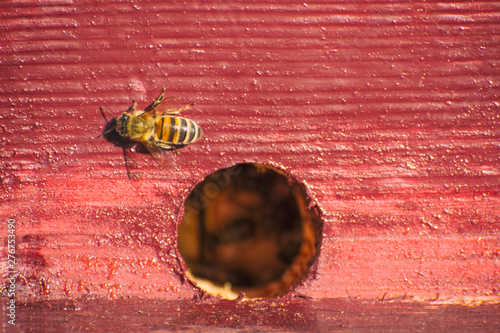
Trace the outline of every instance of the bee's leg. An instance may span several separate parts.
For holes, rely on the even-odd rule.
[[[137,103],[135,99],[132,99],[132,104],[127,111],[127,113],[131,113],[135,111],[136,109]]]
[[[183,107],[179,110],[179,113],[186,110],[195,105],[195,103],[190,103],[192,104],[189,104]]]
[[[165,86],[164,88],[163,86],[162,91],[158,97],[149,105],[144,109],[145,112],[143,113],[147,113],[153,110],[160,105],[164,98]]]
[[[170,145],[172,149],[173,151],[174,149],[175,154],[178,155],[180,154],[178,150],[177,149],[174,144],[170,144]]]
[[[175,110],[169,110],[165,111],[162,115],[167,115],[165,114],[174,115],[179,114],[181,112],[186,110],[195,105],[195,103],[191,103],[179,109]]]
[[[162,101],[164,98],[165,87],[163,87],[161,92],[160,94],[154,101],[151,105],[150,108],[153,109],[157,107]]]

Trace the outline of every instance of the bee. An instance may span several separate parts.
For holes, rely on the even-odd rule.
[[[165,88],[163,88],[161,94],[147,107],[143,110],[137,109],[137,102],[132,99],[132,104],[127,111],[116,117],[101,106],[100,109],[102,115],[107,122],[104,112],[112,116],[115,122],[115,126],[104,131],[100,136],[102,136],[114,130],[122,137],[145,146],[156,162],[161,166],[164,159],[162,153],[167,150],[173,150],[178,154],[177,149],[183,147],[200,139],[203,134],[201,127],[193,121],[189,119],[177,116],[179,113],[188,109],[195,104],[189,104],[182,107],[174,106],[177,99],[173,97],[164,98]]]

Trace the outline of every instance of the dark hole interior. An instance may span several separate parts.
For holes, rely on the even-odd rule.
[[[239,164],[229,168],[217,171],[206,178],[193,189],[185,202],[185,210],[183,220],[179,227],[178,247],[187,267],[188,276],[203,289],[213,294],[219,294],[228,298],[236,297],[242,292],[246,298],[261,297],[276,297],[284,294],[307,275],[317,251],[321,226],[320,220],[316,210],[307,208],[304,188],[280,170],[263,164]]]

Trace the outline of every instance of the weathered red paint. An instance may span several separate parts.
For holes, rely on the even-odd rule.
[[[140,298],[107,300],[82,298],[77,300],[63,300],[28,303],[20,312],[28,327],[36,327],[38,331],[56,331],[60,332],[93,330],[100,331],[104,328],[127,331],[186,330],[198,332],[224,330],[269,331],[290,331],[327,332],[343,330],[354,331],[376,331],[387,329],[398,331],[463,331],[465,327],[474,328],[480,331],[496,331],[500,324],[498,313],[500,304],[487,304],[471,307],[456,304],[440,305],[425,303],[390,301],[385,302],[347,299],[302,299],[298,298],[273,300],[267,299],[241,302],[225,300],[195,301],[170,301]]]
[[[16,219],[20,277],[17,295],[19,302],[75,299],[83,296],[161,298],[165,301],[200,297],[200,291],[182,279],[183,264],[176,249],[176,227],[180,220],[183,202],[194,185],[212,172],[245,161],[267,163],[284,169],[293,177],[307,185],[311,197],[323,208],[324,226],[322,248],[312,275],[292,293],[313,299],[347,297],[379,299],[406,295],[407,299],[450,301],[499,299],[500,163],[499,48],[499,5],[493,2],[423,3],[344,2],[340,3],[231,3],[207,2],[169,3],[160,2],[46,1],[22,1],[2,3],[0,96],[1,126],[2,233],[7,230],[6,219]],[[135,97],[143,107],[155,98],[163,85],[171,93],[197,105],[186,114],[204,128],[204,139],[182,150],[171,173],[159,169],[148,155],[135,154],[139,180],[128,180],[121,148],[96,137],[105,126],[97,107],[102,105],[119,115]]]

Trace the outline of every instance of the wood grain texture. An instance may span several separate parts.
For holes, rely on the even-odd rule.
[[[378,302],[348,299],[324,299],[308,300],[302,299],[256,300],[249,302],[237,302],[226,300],[214,300],[207,302],[170,301],[138,298],[108,300],[83,298],[76,300],[64,300],[37,302],[32,302],[21,310],[20,316],[26,317],[26,324],[22,327],[36,327],[38,331],[43,330],[64,332],[69,331],[101,331],[107,327],[115,331],[155,331],[176,331],[180,330],[197,332],[235,330],[254,331],[298,331],[302,332],[367,331],[391,330],[400,332],[431,331],[496,331],[500,324],[498,316],[499,304],[485,304],[475,307],[469,307],[455,304],[441,305],[411,302]]]
[[[322,208],[324,224],[322,247],[313,272],[292,294],[316,298],[357,297],[367,299],[404,296],[418,300],[458,301],[499,299],[500,293],[500,99],[500,4],[493,2],[393,2],[351,1],[302,3],[284,2],[216,2],[38,1],[20,0],[1,3],[0,91],[2,232],[7,231],[7,218],[16,219],[20,277],[18,299],[25,301],[75,298],[85,295],[111,297],[125,296],[160,297],[166,300],[189,299],[200,295],[198,290],[178,276],[183,266],[176,247],[176,235],[185,199],[194,185],[212,172],[242,162],[266,163],[285,169],[290,176],[307,185],[310,197]],[[168,93],[197,104],[185,114],[202,126],[205,134],[201,141],[182,149],[171,172],[161,171],[147,155],[136,154],[139,180],[129,182],[121,148],[96,137],[105,126],[98,109],[102,105],[116,114],[125,111],[133,97],[144,107],[158,95],[163,85]]]

